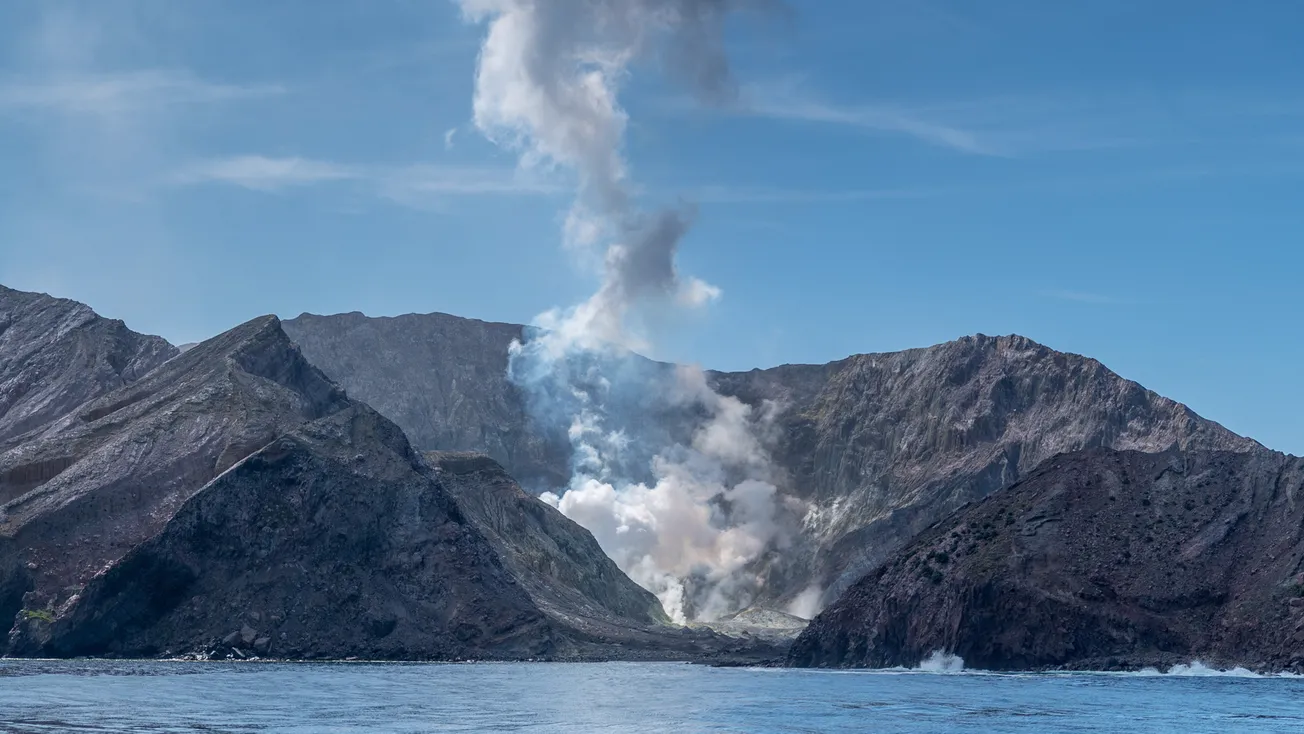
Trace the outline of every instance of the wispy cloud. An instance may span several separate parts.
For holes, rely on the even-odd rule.
[[[196,161],[174,172],[167,181],[174,185],[227,184],[261,192],[277,192],[292,188],[344,182],[362,187],[377,196],[412,208],[424,208],[435,200],[452,196],[535,196],[561,193],[567,190],[558,183],[535,177],[516,169],[503,167],[443,165],[425,163],[400,166],[360,165],[293,157],[267,157],[256,154]]]
[[[154,109],[179,105],[208,104],[283,94],[285,90],[282,86],[264,84],[250,85],[222,83],[205,80],[185,71],[151,69],[115,73],[40,75],[12,76],[0,79],[0,110],[43,111],[71,114],[86,113],[104,115]]]
[[[773,119],[847,126],[878,132],[907,135],[926,143],[976,155],[1001,155],[1005,154],[973,131],[927,118],[902,106],[884,103],[845,105],[834,104],[820,99],[802,88],[806,85],[799,79],[784,79],[772,83],[749,85],[743,92],[742,110],[748,114]]]
[[[688,189],[685,196],[694,202],[716,204],[778,204],[829,203],[920,198],[933,195],[937,191],[921,189],[808,189],[769,187],[711,185]]]
[[[965,100],[871,101],[831,101],[812,89],[814,85],[797,76],[746,87],[737,112],[767,119],[847,127],[870,132],[904,135],[926,144],[966,154],[1012,158],[1041,154],[1159,146],[1174,146],[1261,139],[1262,128],[1246,129],[1245,118],[1254,118],[1258,125],[1285,132],[1297,119],[1304,106],[1287,101],[1297,96],[1295,90],[1163,92],[1145,89],[1107,89],[1074,92],[1052,91],[1002,95]]]
[[[255,154],[197,161],[173,173],[170,183],[184,185],[210,183],[225,183],[257,191],[272,192],[292,187],[355,179],[360,176],[355,169],[328,162],[295,157],[271,158]]]
[[[1003,155],[1004,153],[972,131],[926,119],[905,109],[885,104],[840,106],[814,99],[781,86],[773,87],[750,87],[745,97],[747,105],[744,109],[751,114],[773,119],[820,123],[855,127],[878,132],[902,134],[927,143],[971,154],[984,155]]]
[[[396,166],[342,163],[298,157],[270,157],[257,154],[196,160],[168,175],[166,183],[175,186],[216,184],[236,186],[258,192],[271,193],[312,186],[345,183],[361,186],[379,197],[413,208],[425,208],[432,200],[454,196],[547,196],[563,194],[570,190],[564,183],[534,171],[497,166],[451,165],[424,163]],[[936,195],[939,190],[917,189],[810,189],[724,185],[666,188],[694,202],[713,204],[784,204],[829,203],[918,198]]]

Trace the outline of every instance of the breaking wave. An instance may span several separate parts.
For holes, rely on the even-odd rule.
[[[1275,674],[1264,674],[1255,672],[1240,666],[1227,669],[1222,669],[1211,667],[1200,661],[1196,660],[1188,664],[1176,664],[1164,671],[1151,667],[1136,671],[1116,673],[1120,675],[1142,677],[1220,677],[1243,678],[1304,678],[1298,674],[1283,671]]]
[[[921,672],[945,674],[961,673],[965,671],[964,658],[935,649],[927,658],[922,661],[916,669]]]

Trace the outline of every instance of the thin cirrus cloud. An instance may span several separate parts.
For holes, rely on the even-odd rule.
[[[931,146],[969,155],[1015,158],[1044,153],[1089,151],[1146,146],[1195,143],[1187,126],[1194,121],[1216,122],[1229,116],[1216,96],[1187,94],[1162,96],[1145,90],[1103,90],[1075,93],[1061,91],[1004,95],[966,100],[849,103],[830,101],[815,93],[799,77],[752,85],[745,89],[738,112],[758,118],[853,128],[868,132],[901,135]]]
[[[1172,90],[1126,89],[1064,90],[1001,95],[983,98],[902,104],[889,102],[853,103],[831,102],[810,91],[801,80],[788,79],[746,87],[738,113],[765,119],[846,127],[871,132],[902,135],[928,145],[970,155],[1018,158],[1047,153],[1066,153],[1149,147],[1214,147],[1261,140],[1264,129],[1284,135],[1293,130],[1304,106],[1290,102],[1295,90]]]
[[[196,161],[172,174],[167,182],[178,187],[212,184],[234,186],[257,192],[273,193],[308,187],[343,183],[361,187],[379,197],[404,206],[423,208],[440,199],[455,196],[551,196],[565,194],[571,190],[563,183],[536,171],[488,166],[447,165],[424,163],[396,166],[345,164],[299,157],[269,157],[256,154]],[[684,193],[692,202],[714,204],[806,204],[918,198],[936,195],[937,191],[922,189],[811,189],[718,185],[689,187]]]
[[[1007,154],[975,131],[930,120],[903,107],[885,104],[839,105],[821,100],[797,90],[793,82],[751,85],[745,89],[740,110],[745,114],[770,119],[846,126],[885,133],[906,135],[925,143],[975,155],[998,156]]]
[[[225,184],[261,192],[278,192],[296,188],[343,183],[359,186],[379,197],[406,206],[421,208],[443,197],[500,195],[541,196],[563,193],[566,187],[545,179],[532,177],[523,171],[502,167],[441,165],[424,163],[398,166],[344,164],[298,157],[268,157],[257,154],[197,161],[174,173],[168,181],[175,185]]]
[[[232,84],[209,81],[185,71],[158,69],[147,69],[115,73],[68,74],[0,78],[0,109],[36,112],[53,112],[69,114],[103,114],[120,113],[186,104],[208,104],[279,95],[285,92],[282,86],[266,84]]]

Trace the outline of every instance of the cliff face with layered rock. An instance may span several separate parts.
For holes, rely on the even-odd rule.
[[[927,348],[893,353],[860,355],[823,366],[792,366],[713,376],[717,389],[752,403],[770,399],[780,403],[774,457],[788,474],[783,489],[806,503],[794,550],[768,558],[762,568],[773,604],[792,603],[802,591],[819,590],[821,603],[831,602],[848,586],[929,525],[960,507],[1014,482],[1043,461],[1059,453],[1099,446],[1153,452],[1170,448],[1245,451],[1260,446],[1194,414],[1190,409],[1122,378],[1091,358],[1058,352],[1023,337],[988,337],[979,335]]]
[[[38,652],[42,654],[150,656],[186,653],[294,658],[432,659],[546,657],[570,650],[564,634],[532,603],[486,540],[470,527],[453,499],[420,469],[420,461],[396,426],[364,406],[351,405],[275,439],[204,486],[153,536],[88,581],[75,602],[60,610]]]
[[[193,494],[240,460],[303,423],[336,412],[349,404],[343,392],[307,363],[280,330],[275,316],[252,321],[169,361],[129,385],[93,399],[0,455],[0,577],[26,588],[19,610],[12,597],[0,607],[0,619],[11,621],[27,612],[62,608],[91,577],[158,532]],[[13,640],[21,648],[27,644],[21,634]]]
[[[616,570],[587,532],[524,492],[488,460],[445,455],[434,465],[413,448],[398,426],[349,396],[302,356],[274,316],[256,319],[204,343],[22,435],[0,454],[0,616],[8,630],[0,651],[16,655],[73,655],[334,658],[696,658],[715,655],[773,655],[775,649],[708,633],[667,628],[653,598]],[[27,352],[61,348],[59,339],[37,340]]]
[[[369,318],[357,312],[332,316],[306,314],[284,321],[284,329],[310,360],[357,399],[372,406],[399,425],[418,449],[483,452],[504,465],[515,479],[537,491],[564,485],[568,478],[569,445],[564,435],[530,423],[522,397],[507,378],[508,348],[512,341],[521,338],[523,326],[479,321],[444,314],[408,315],[390,318]]]
[[[89,400],[133,382],[179,352],[162,338],[133,333],[121,321],[102,318],[82,303],[0,287],[0,448],[12,442],[14,438],[57,420]]]
[[[825,365],[791,365],[739,373],[708,372],[708,381],[718,391],[760,408],[768,400],[778,405],[766,441],[780,471],[779,490],[801,509],[785,519],[791,544],[767,554],[751,568],[764,582],[755,605],[811,615],[927,526],[963,505],[1018,480],[1026,472],[1057,453],[1099,446],[1121,449],[1251,450],[1259,446],[1112,372],[1093,359],[1055,351],[1020,336],[990,337],[979,335],[923,349],[857,356]],[[570,456],[558,426],[533,425],[525,397],[506,377],[507,347],[523,327],[479,322],[438,314],[379,319],[346,314],[337,316],[302,316],[286,326],[315,365],[398,422],[421,448],[456,448],[488,452],[513,475],[533,477],[532,487],[565,487]],[[682,416],[657,416],[668,435],[690,435]]]
[[[1248,452],[1173,451],[1156,453],[1097,449],[1054,457],[1014,485],[995,493],[933,526],[859,582],[811,623],[789,652],[790,665],[838,667],[914,666],[935,651],[958,654],[968,666],[989,669],[1073,668],[1114,669],[1167,666],[1199,660],[1211,665],[1304,672],[1304,460],[1264,450]]]
[[[629,579],[602,550],[591,534],[555,509],[523,490],[499,464],[486,455],[467,452],[430,452],[425,455],[445,487],[451,492],[468,518],[502,551],[505,559],[536,603],[561,615],[579,615],[584,619],[623,623],[633,620],[652,626],[669,622],[656,597]]]

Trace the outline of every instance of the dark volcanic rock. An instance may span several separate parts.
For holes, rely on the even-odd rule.
[[[277,439],[222,474],[185,503],[161,531],[90,581],[74,606],[56,620],[42,654],[154,656],[169,651],[202,651],[296,658],[447,659],[470,657],[525,658],[569,653],[570,646],[502,564],[489,543],[468,524],[455,501],[427,473],[399,429],[367,407],[355,404]]]
[[[11,628],[1,651],[17,655],[208,655],[242,657],[450,659],[454,658],[677,659],[773,657],[774,645],[664,626],[655,599],[618,571],[587,532],[518,488],[497,466],[480,457],[441,456],[438,471],[409,445],[400,427],[347,395],[304,358],[274,318],[264,316],[186,351],[138,380],[89,401],[0,453],[0,615]],[[439,479],[445,475],[456,496]]]
[[[136,382],[88,402],[42,430],[26,435],[23,442],[0,455],[0,578],[22,568],[29,590],[23,603],[27,610],[59,609],[89,578],[159,531],[194,493],[232,465],[303,423],[341,410],[350,404],[343,392],[305,361],[280,328],[275,316],[249,322],[169,361]],[[6,621],[14,619],[10,609],[0,609]]]
[[[721,629],[672,627],[655,596],[633,582],[607,557],[591,534],[553,508],[523,491],[498,463],[484,455],[465,452],[431,452],[426,455],[443,485],[456,499],[469,521],[487,538],[531,599],[566,635],[573,646],[567,654],[573,659],[645,659],[759,662],[782,654],[795,635],[762,635],[749,628]]]
[[[12,443],[12,438],[39,428],[63,416],[89,400],[134,382],[179,352],[160,337],[141,335],[126,328],[122,321],[104,319],[82,304],[41,294],[21,292],[0,285],[0,448]]]
[[[522,326],[465,319],[444,314],[407,315],[391,318],[369,318],[357,312],[330,316],[306,314],[284,322],[285,330],[309,359],[354,397],[372,406],[399,425],[419,450],[482,451],[505,466],[514,478],[540,491],[565,485],[568,479],[569,446],[563,433],[550,433],[530,425],[522,395],[507,379],[508,346],[522,335]]]
[[[1261,447],[1180,405],[1119,376],[1094,359],[1058,352],[1020,336],[988,337],[979,335],[927,348],[893,353],[860,355],[823,366],[785,366],[769,370],[713,375],[716,389],[754,404],[766,399],[780,402],[773,456],[788,476],[782,489],[807,503],[794,549],[765,559],[762,571],[769,579],[761,601],[783,606],[804,589],[820,589],[825,603],[937,519],[1020,478],[1024,472],[1058,453],[1100,446],[1154,452],[1171,448],[1245,451]]]
[[[443,485],[454,495],[465,514],[493,544],[539,606],[556,615],[628,624],[658,625],[669,621],[655,596],[632,581],[610,560],[589,532],[537,498],[524,492],[499,464],[486,455],[464,452],[429,452],[426,457],[435,468]]]
[[[766,581],[756,604],[809,615],[933,522],[962,506],[1019,479],[1025,471],[1057,453],[1101,446],[1154,452],[1169,448],[1248,451],[1259,446],[1114,373],[1095,360],[1052,350],[1025,338],[974,336],[923,349],[856,356],[826,365],[791,365],[739,373],[708,373],[714,388],[756,407],[769,400],[780,405],[767,441],[779,469],[779,490],[801,509],[787,519],[794,539],[788,547],[765,555],[752,569]],[[439,314],[370,319],[357,313],[334,316],[301,316],[285,325],[313,363],[403,427],[418,447],[474,450],[489,453],[530,489],[565,487],[570,453],[563,438],[529,422],[523,396],[506,378],[507,345],[521,334],[521,326],[485,323]],[[686,440],[692,433],[686,416],[653,412],[638,430],[661,429],[661,435]],[[657,380],[656,363],[645,363],[636,373]]]
[[[1098,449],[1054,457],[1018,483],[940,522],[859,582],[813,621],[789,652],[791,665],[832,667],[914,665],[935,650],[958,654],[969,666],[992,669],[1164,667],[1197,659],[1214,665],[1240,665],[1263,670],[1304,669],[1304,460],[1267,451],[1138,453]]]

